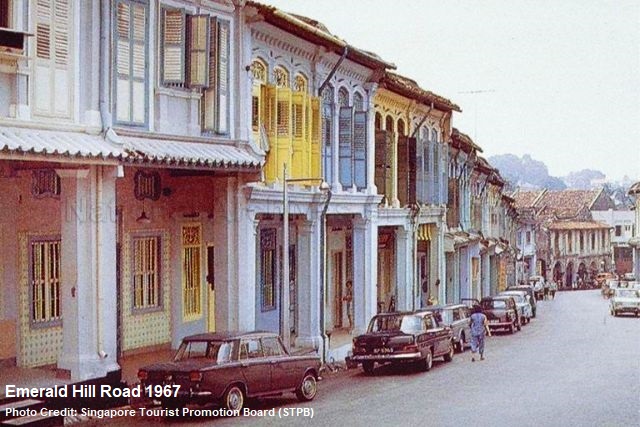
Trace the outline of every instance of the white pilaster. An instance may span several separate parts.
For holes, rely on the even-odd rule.
[[[236,275],[236,282],[230,281],[228,305],[229,311],[229,327],[240,330],[251,330],[256,328],[256,315],[255,306],[259,303],[256,298],[256,266],[257,228],[258,222],[255,217],[255,211],[249,210],[241,186],[229,184],[228,191],[234,191],[237,196],[237,202],[228,209],[235,211],[236,225],[236,238],[235,245],[229,244],[230,257],[233,261],[235,272],[231,272],[230,276]]]
[[[305,221],[299,226],[298,243],[298,268],[297,291],[298,326],[297,330],[298,334],[295,343],[297,347],[303,347],[320,349],[322,345],[322,334],[320,322],[320,288],[322,281],[320,263],[322,255],[321,233],[322,222],[317,215],[313,215],[309,220]]]
[[[376,313],[377,297],[376,287],[377,273],[377,212],[373,211],[368,212],[366,218],[358,218],[353,221],[354,283],[353,299],[354,307],[354,333],[357,334],[364,332],[371,317]]]
[[[62,282],[63,340],[63,351],[58,363],[59,368],[70,371],[72,380],[77,381],[103,377],[108,373],[119,369],[116,359],[117,309],[116,275],[115,266],[116,262],[115,185],[115,167],[92,166],[89,170],[57,170],[62,182],[61,211],[62,269],[65,275]]]
[[[375,83],[365,83],[364,87],[367,92],[368,109],[367,140],[366,142],[367,146],[367,194],[377,194],[377,189],[375,183],[375,113],[374,98],[378,85]]]
[[[413,273],[415,270],[413,252],[412,233],[404,227],[400,227],[395,230],[395,241],[396,291],[396,308],[399,310],[412,310],[412,299],[414,292],[414,286]]]

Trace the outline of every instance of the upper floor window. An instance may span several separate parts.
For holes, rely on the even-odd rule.
[[[290,87],[289,74],[287,70],[282,67],[279,67],[279,66],[274,68],[274,82],[277,87],[281,87],[286,88]]]
[[[405,136],[406,134],[406,125],[403,119],[399,119],[397,124],[398,132],[399,136]]]
[[[394,121],[392,116],[388,115],[385,120],[385,130],[392,133],[395,132],[395,128]]]
[[[528,231],[526,233],[526,239],[525,244],[530,245],[531,243],[531,233],[532,232]]]
[[[147,4],[129,0],[116,0],[114,11],[114,87],[115,119],[116,123],[143,126],[147,124],[148,113],[146,104],[147,96],[146,82],[147,78],[148,53],[147,49],[148,39],[148,9]]]
[[[355,108],[349,105],[349,94],[345,88],[341,88],[338,93],[339,117],[339,129],[338,142],[340,181],[341,185],[346,189],[355,185],[358,189],[366,188],[366,165],[367,115],[366,111]],[[364,103],[362,97],[360,97],[360,108],[364,108]]]
[[[308,80],[305,76],[301,74],[297,74],[295,77],[293,90],[297,92],[302,92],[307,93],[308,91]]]
[[[0,0],[0,28],[9,28],[11,27],[10,22],[11,24],[10,9],[10,0]]]
[[[363,96],[359,93],[355,92],[353,99],[353,106],[355,111],[365,111],[364,100]]]
[[[622,234],[622,226],[618,225],[616,225],[615,228],[615,235],[616,237],[620,237]]]
[[[70,56],[72,43],[72,2],[68,0],[37,0],[35,6],[35,56],[34,79],[34,114],[52,117],[71,118],[72,112],[72,96],[73,92],[71,60]],[[5,8],[9,9],[10,2],[5,2]],[[8,20],[8,13],[4,20]]]
[[[334,89],[329,85],[323,89],[322,96],[322,144],[323,170],[324,180],[331,183],[333,179],[332,143],[333,137],[333,125],[334,121],[333,116],[334,109],[333,105],[334,101]]]
[[[382,128],[382,115],[378,112],[375,113],[374,126],[376,130],[381,130]]]

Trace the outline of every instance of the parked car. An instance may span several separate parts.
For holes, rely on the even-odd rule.
[[[518,313],[521,320],[522,324],[530,323],[532,316],[532,308],[530,302],[529,303],[530,298],[526,291],[512,290],[507,291],[503,291],[498,294],[500,296],[504,295],[513,297],[516,303],[519,313]]]
[[[485,297],[481,299],[480,304],[483,312],[487,318],[488,322],[488,326],[490,330],[505,329],[512,333],[516,330],[521,330],[521,323],[518,314],[517,306],[513,297],[507,296],[495,296],[491,297]]]
[[[431,369],[435,357],[442,357],[446,363],[453,359],[454,351],[453,337],[451,328],[439,324],[432,312],[424,311],[420,312],[399,312],[379,314],[373,317],[370,322],[366,333],[353,339],[352,355],[346,359],[348,367],[355,367],[361,364],[364,372],[369,375],[373,373],[376,363],[381,364],[391,363],[395,364],[413,362],[423,371],[427,371]]]
[[[450,304],[448,305],[427,307],[426,310],[434,313],[437,321],[442,325],[450,327],[452,330],[454,345],[459,352],[464,352],[466,346],[469,345],[471,339],[470,320],[470,316],[467,305],[462,304]]]
[[[320,371],[320,359],[314,355],[291,356],[277,334],[267,332],[229,333],[208,333],[189,336],[184,338],[172,362],[161,362],[142,367],[137,374],[144,391],[147,386],[180,386],[176,394],[169,397],[145,396],[159,401],[165,408],[180,408],[190,403],[205,404],[214,402],[230,410],[242,410],[246,398],[278,395],[287,392],[294,392],[300,401],[312,401],[317,393],[317,383]]]
[[[544,285],[545,281],[544,277],[536,275],[534,276],[530,276],[529,279],[529,284],[533,287],[534,291],[534,295],[537,300],[542,300],[544,297]]]
[[[611,315],[616,316],[623,314],[630,313],[640,317],[640,291],[632,288],[616,288],[610,302],[610,309]]]
[[[537,303],[534,291],[532,286],[526,285],[520,285],[516,286],[511,286],[507,288],[507,291],[516,290],[521,291],[525,291],[530,297],[529,302],[531,306],[532,310],[532,317],[535,318],[537,310]]]

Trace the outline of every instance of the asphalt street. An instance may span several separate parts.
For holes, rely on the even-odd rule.
[[[497,334],[489,338],[486,345],[486,360],[472,363],[470,351],[456,355],[451,363],[437,361],[431,371],[424,373],[407,368],[378,367],[375,377],[366,377],[359,369],[330,374],[319,386],[318,397],[308,404],[299,404],[292,395],[251,403],[253,409],[302,407],[313,408],[313,417],[276,417],[199,418],[168,420],[157,418],[135,418],[135,425],[155,425],[159,424],[233,426],[243,425],[396,426],[615,426],[640,426],[640,317],[610,317],[607,300],[603,300],[598,291],[559,292],[555,300],[539,302],[538,317],[514,335]],[[133,419],[110,420],[110,425],[132,425]]]

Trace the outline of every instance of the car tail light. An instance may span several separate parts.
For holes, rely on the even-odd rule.
[[[400,351],[409,353],[410,352],[417,352],[418,350],[418,349],[417,345],[413,344],[409,344],[411,345],[406,345],[402,347]]]
[[[190,381],[195,382],[201,382],[203,377],[203,375],[201,372],[197,371],[192,371],[191,373],[190,371],[189,377]]]
[[[148,378],[148,372],[144,370],[139,370],[137,376],[140,381],[146,381]]]

